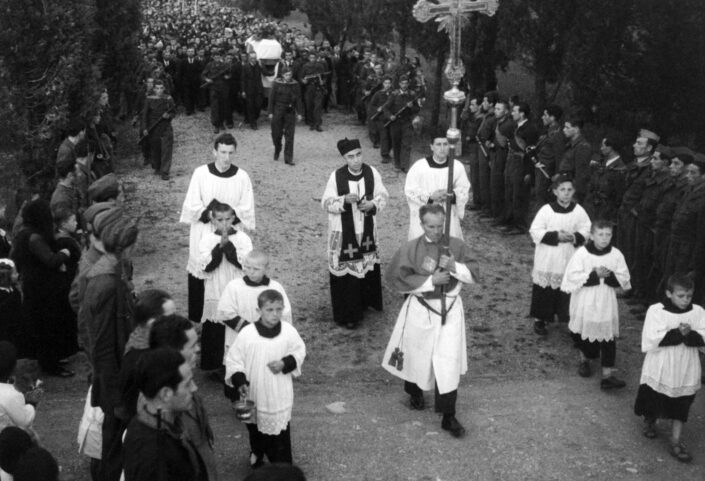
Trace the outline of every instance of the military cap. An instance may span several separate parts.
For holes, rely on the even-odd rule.
[[[660,142],[660,136],[653,132],[653,131],[645,129],[641,129],[639,132],[639,137],[647,138],[656,142]]]

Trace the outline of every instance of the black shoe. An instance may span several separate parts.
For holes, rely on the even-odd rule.
[[[315,128],[313,125],[310,125],[310,129],[312,132]]]
[[[288,165],[292,166],[296,165],[294,161],[292,160],[287,160],[289,161],[285,161],[286,165]]]
[[[374,143],[373,146],[374,149],[378,149],[380,146],[380,144],[378,143]]]
[[[547,336],[548,332],[546,328],[545,321],[539,320],[538,320],[534,322],[534,328],[533,326],[534,332],[538,335],[543,336]]]
[[[424,399],[423,394],[415,396],[413,395],[410,396],[410,405],[411,409],[416,410],[423,410],[425,407],[425,403]]]
[[[388,156],[382,156],[381,164],[387,164],[391,162],[391,158]]]
[[[580,362],[578,370],[578,374],[582,377],[586,378],[591,376],[592,374],[592,369],[589,361],[585,360]]]
[[[461,438],[465,436],[466,432],[465,428],[458,422],[454,415],[444,415],[441,425],[442,429],[449,431],[452,436],[456,438]]]
[[[262,467],[264,464],[264,455],[260,456],[256,454],[253,452],[251,452],[249,462],[250,460],[250,466],[252,469],[256,469]]]
[[[232,123],[227,123],[226,125],[227,129],[232,129],[234,128],[234,124]]]
[[[274,162],[279,160],[280,153],[280,150],[275,150],[273,157]]]
[[[611,374],[610,376],[601,380],[600,387],[603,390],[618,389],[626,387],[626,382],[617,378]]]
[[[214,127],[214,134],[218,134],[220,131],[219,127]]]
[[[315,131],[319,132],[323,132],[323,130],[320,126],[316,126],[315,129]]]
[[[170,175],[168,173],[164,173],[162,174],[161,175],[161,179],[166,181],[170,180]]]
[[[518,227],[512,226],[500,230],[503,235],[511,236],[518,235],[522,235],[526,233],[526,231]]]

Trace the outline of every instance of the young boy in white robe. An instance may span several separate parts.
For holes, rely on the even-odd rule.
[[[203,326],[201,337],[202,348],[201,363],[201,370],[210,371],[222,369],[225,352],[225,326],[219,319],[217,315],[217,307],[222,293],[229,282],[243,276],[242,265],[243,259],[252,249],[252,243],[248,235],[234,228],[239,221],[234,210],[230,205],[216,201],[212,201],[210,214],[213,230],[203,233],[199,245],[200,267],[206,274],[202,320]],[[217,378],[222,380],[222,370]]]
[[[568,263],[560,289],[570,295],[570,320],[568,326],[579,349],[581,357],[578,372],[581,377],[588,377],[592,375],[590,360],[600,357],[602,369],[601,389],[605,390],[625,387],[626,383],[615,376],[616,339],[619,335],[619,316],[616,289],[620,287],[625,290],[630,290],[630,275],[623,254],[611,244],[614,224],[605,220],[596,220],[591,227],[591,239],[576,251]]]
[[[282,285],[275,280],[268,277],[267,272],[269,265],[269,256],[263,251],[254,249],[245,256],[242,263],[243,276],[230,281],[222,292],[217,309],[217,319],[223,322],[225,326],[225,352],[227,353],[234,342],[237,335],[245,325],[256,322],[259,317],[257,301],[259,294],[265,290],[270,289],[278,291],[283,296],[284,308],[281,321],[292,324],[292,312],[289,300]]]
[[[283,296],[276,290],[268,289],[259,294],[257,301],[259,318],[254,324],[246,325],[239,334],[226,356],[226,383],[236,389],[240,399],[254,400],[256,414],[247,421],[251,451],[250,463],[253,468],[262,466],[265,454],[270,462],[292,463],[290,428],[289,424],[293,405],[293,377],[299,377],[306,352],[305,344],[292,324],[281,322],[284,308]]]
[[[575,191],[572,180],[568,176],[560,175],[554,181],[552,187],[556,200],[545,205],[539,209],[530,227],[530,234],[536,246],[532,274],[533,281],[530,314],[535,319],[534,330],[536,334],[543,336],[548,334],[546,325],[558,317],[559,322],[568,322],[570,296],[560,289],[567,264],[577,248],[585,242],[590,230],[590,220],[584,209],[573,201]]]
[[[692,457],[681,440],[683,424],[687,421],[690,407],[701,384],[701,368],[698,351],[705,345],[705,309],[692,303],[694,283],[687,275],[675,274],[667,278],[666,299],[663,303],[654,304],[647,310],[642,333],[642,352],[646,353],[643,364],[639,388],[634,408],[635,414],[645,418],[643,433],[648,439],[657,437],[656,422],[657,418],[672,419],[672,426],[669,453],[679,461],[690,462]]]

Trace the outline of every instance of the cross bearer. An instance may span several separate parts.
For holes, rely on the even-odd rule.
[[[375,217],[387,205],[388,193],[377,170],[363,162],[359,139],[345,139],[338,141],[337,147],[346,164],[333,172],[329,178],[322,200],[322,206],[328,213],[329,223],[328,248],[328,264],[330,275],[330,287],[334,321],[350,329],[355,329],[362,319],[365,309],[369,306],[379,311],[383,308],[381,281]]]

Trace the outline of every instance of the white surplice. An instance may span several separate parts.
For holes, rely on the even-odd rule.
[[[217,306],[216,320],[221,321],[232,319],[238,316],[247,321],[253,323],[257,321],[259,317],[257,310],[257,298],[259,294],[265,290],[271,289],[279,292],[282,296],[284,300],[284,308],[281,320],[289,324],[293,324],[291,304],[281,284],[274,280],[270,279],[268,285],[249,286],[242,277],[229,282],[223,291]],[[237,332],[226,325],[225,332],[225,352],[227,353],[229,349],[233,344],[237,336]]]
[[[189,251],[187,270],[193,276],[202,279],[206,276],[200,266],[199,257],[199,245],[203,234],[214,230],[210,222],[206,223],[200,222],[200,217],[212,200],[216,199],[222,203],[226,203],[232,207],[246,229],[254,232],[255,226],[255,209],[252,185],[248,174],[242,169],[238,168],[237,173],[230,177],[222,177],[211,173],[210,169],[215,169],[214,164],[206,164],[196,168],[193,173],[182,208],[180,222],[190,224]]]
[[[431,167],[426,158],[421,158],[412,165],[407,174],[404,190],[409,207],[409,225],[408,240],[412,240],[424,234],[419,217],[419,210],[421,206],[427,204],[430,197],[436,190],[447,190],[448,174],[448,167]],[[463,164],[455,159],[453,170],[453,190],[455,194],[455,203],[452,207],[451,215],[450,236],[463,239],[462,229],[460,223],[465,213],[465,206],[470,196],[470,184]]]
[[[301,366],[306,355],[305,344],[294,327],[287,323],[281,323],[281,332],[273,338],[267,338],[260,335],[254,324],[246,325],[237,337],[233,345],[227,353],[225,362],[226,370],[225,379],[229,381],[234,373],[243,371],[249,384],[249,399],[255,402],[256,416],[249,422],[255,422],[259,431],[265,434],[277,435],[286,428],[291,418],[294,394],[292,377],[301,376]],[[296,369],[288,374],[273,374],[267,366],[270,362],[280,360],[289,355],[293,356],[296,361]]]

